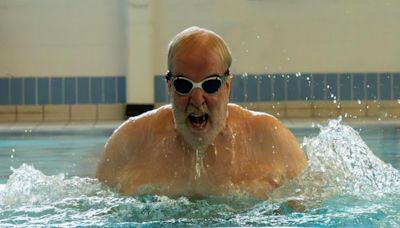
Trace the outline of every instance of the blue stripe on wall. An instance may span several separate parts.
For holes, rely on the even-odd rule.
[[[18,105],[25,104],[29,105],[62,104],[87,104],[91,103],[96,104],[109,103],[107,104],[118,103],[126,103],[126,76],[116,76],[114,77],[26,77],[16,78],[6,77],[0,78],[0,105]]]
[[[103,86],[103,78],[99,77],[95,77],[93,78],[90,79],[91,103],[94,104],[98,104],[103,103],[103,98],[102,94]]]
[[[260,82],[260,100],[263,101],[272,101],[272,78],[269,74],[268,76],[262,76],[259,78]]]
[[[392,99],[391,96],[391,75],[388,73],[383,73],[379,75],[380,87],[380,97],[378,97],[382,100],[388,100]]]
[[[278,74],[274,76],[269,76],[265,74],[240,76],[236,75],[232,78],[230,102],[286,101],[328,100],[400,100],[400,73],[319,73],[315,74],[305,73],[301,75],[291,74]],[[60,104],[99,104],[126,103],[126,76],[116,76],[114,77],[32,77],[16,78],[6,77],[0,78],[0,105],[16,105],[27,104],[31,105]],[[155,77],[155,103],[169,102],[168,96],[162,75]]]
[[[257,76],[255,75],[248,75],[246,78],[246,93],[247,93],[245,98],[247,102],[255,102],[259,100],[258,95],[259,91],[258,90],[259,87],[258,86],[259,81]]]
[[[38,104],[44,105],[45,104],[49,104],[49,100],[50,96],[49,91],[49,78],[38,78]]]
[[[117,84],[118,94],[117,103],[126,103],[126,77],[124,76],[119,76],[117,80]]]
[[[366,74],[366,89],[367,95],[366,93],[367,100],[374,100],[378,99],[378,74],[376,73],[370,73]]]
[[[243,81],[241,76],[234,76],[232,79],[231,84],[231,88],[230,101],[233,102],[240,102],[244,101],[244,95],[245,97],[244,88],[244,81]]]
[[[303,73],[300,75],[292,74],[276,75],[272,76],[264,74],[242,76],[236,75],[232,80],[230,102],[282,101],[287,100],[291,101],[324,100],[367,100],[391,99],[392,89],[396,97],[400,97],[400,73],[393,74],[385,73],[325,73],[318,73],[314,74],[308,73]],[[163,76],[157,76],[155,81],[161,81],[154,84],[156,88],[156,102],[166,102],[164,94],[157,91],[161,89],[160,84]]]
[[[164,77],[162,76],[157,76],[154,81],[154,85],[155,91],[154,90],[155,96],[155,102],[158,103],[167,102],[166,86]]]
[[[287,97],[289,101],[299,100],[300,96],[300,80],[298,76],[294,74],[291,74],[287,79]]]
[[[356,73],[358,74],[354,74],[352,78],[353,78],[353,100],[361,100],[361,101],[366,99],[365,92],[365,75],[362,73]]]
[[[312,93],[312,100],[325,100],[325,89],[326,91],[325,84],[325,75],[323,74],[313,74],[312,77],[313,88]]]
[[[306,101],[311,99],[311,91],[312,85],[311,74],[305,73],[307,74],[302,74],[302,76],[300,78],[300,100]]]
[[[338,98],[338,94],[337,89],[338,91],[337,80],[337,74],[332,73],[328,73],[327,75],[326,73],[326,99],[329,100],[337,100]]]
[[[116,88],[115,77],[107,77],[103,79],[104,81],[104,102],[109,104],[116,103]]]
[[[63,78],[57,77],[55,77],[50,79],[50,99],[51,104],[63,104]]]
[[[273,77],[273,88],[274,86],[273,100],[278,101],[283,101],[286,99],[285,94],[285,85],[286,79],[284,75],[278,75]]]
[[[352,99],[351,84],[351,75],[347,73],[343,73],[339,75],[340,85],[339,84],[340,91],[340,100],[350,100]]]
[[[396,73],[394,74],[393,75],[393,99],[395,99],[399,100],[400,98],[400,73]]]
[[[24,104],[31,105],[35,105],[36,103],[36,78],[24,78]]]
[[[89,104],[90,102],[90,98],[89,94],[90,94],[89,82],[89,78],[87,77],[80,77],[77,79],[77,83],[78,103],[81,104]]]
[[[0,78],[0,105],[7,105],[11,104],[10,97],[10,82],[9,78]]]
[[[23,104],[23,79],[21,78],[12,78],[11,81],[11,104],[14,104],[19,105]]]
[[[76,78],[65,78],[64,81],[64,104],[75,104],[77,103],[76,96],[76,89],[77,91],[76,84]]]

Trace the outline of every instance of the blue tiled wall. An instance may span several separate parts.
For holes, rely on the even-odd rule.
[[[400,100],[400,73],[382,73],[323,73],[281,74],[235,75],[232,80],[230,102],[238,102],[279,101],[336,100]],[[126,103],[126,76],[116,77],[26,77],[20,78],[0,77],[0,105],[34,105],[57,104],[103,104]],[[154,82],[156,103],[169,102],[168,93],[163,76],[157,75]]]
[[[400,99],[400,73],[306,73],[298,74],[291,73],[289,74],[278,74],[270,75],[264,74],[254,75],[234,75],[231,86],[230,102],[280,101],[334,100],[352,100],[356,101],[361,100],[396,100]],[[168,97],[163,76],[156,76],[155,81],[155,94],[156,102],[168,102]]]
[[[20,78],[0,77],[0,105],[34,105],[57,104],[103,104],[126,103],[126,76],[118,76],[116,77],[26,77]]]

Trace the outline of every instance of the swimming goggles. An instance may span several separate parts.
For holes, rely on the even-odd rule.
[[[200,82],[198,83],[192,81],[186,77],[184,76],[173,76],[171,72],[168,72],[165,77],[168,82],[170,79],[176,91],[179,95],[188,95],[193,89],[198,88],[202,89],[203,91],[209,95],[212,95],[216,93],[224,82],[225,82],[230,73],[229,69],[221,76],[217,75],[213,75],[206,78]]]

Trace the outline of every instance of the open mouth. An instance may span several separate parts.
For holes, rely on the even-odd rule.
[[[188,117],[191,124],[194,128],[199,129],[203,129],[207,125],[208,119],[208,114],[204,113],[205,114],[190,114]]]

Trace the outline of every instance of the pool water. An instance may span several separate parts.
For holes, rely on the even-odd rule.
[[[297,128],[291,129],[302,144],[309,159],[308,165],[304,172],[295,179],[274,192],[269,200],[261,201],[241,196],[234,196],[222,198],[212,196],[203,198],[191,199],[185,197],[171,198],[165,196],[147,195],[131,197],[123,197],[113,192],[94,179],[95,168],[105,141],[112,133],[112,129],[101,129],[49,131],[40,130],[6,131],[0,132],[0,226],[78,226],[82,227],[89,226],[125,227],[130,226],[242,226],[321,226],[328,227],[347,226],[370,227],[393,227],[400,226],[400,172],[400,129],[392,126],[365,126],[352,128],[343,124],[338,120],[333,120],[321,127]]]

